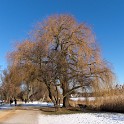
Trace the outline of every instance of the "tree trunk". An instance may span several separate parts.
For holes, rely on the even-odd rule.
[[[65,108],[69,107],[69,95],[67,95],[67,96],[63,98],[63,107],[67,107]]]
[[[63,107],[67,107],[65,108],[69,107],[69,95],[66,95],[68,91],[68,83],[66,81],[62,84],[63,94]]]
[[[47,86],[49,97],[55,106],[55,104],[56,104],[53,98],[52,93],[50,88],[51,87],[47,85]]]

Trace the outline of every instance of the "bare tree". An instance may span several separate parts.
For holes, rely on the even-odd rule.
[[[27,82],[31,86],[33,82],[37,81],[44,84],[49,96],[53,103],[57,106],[59,101],[61,93],[63,97],[63,106],[68,108],[69,104],[68,101],[71,93],[80,88],[85,89],[83,88],[88,88],[92,89],[92,92],[98,91],[103,88],[110,87],[112,83],[113,79],[113,73],[109,67],[107,62],[102,59],[100,54],[100,50],[95,40],[90,28],[89,28],[83,23],[78,23],[72,16],[66,15],[55,15],[48,18],[48,19],[38,24],[36,28],[33,32],[33,41],[27,40],[17,45],[16,50],[11,53],[9,57],[11,61],[10,64],[15,70],[19,70],[19,74],[22,79],[20,80]]]
[[[20,91],[19,84],[17,83],[18,81],[17,76],[16,78],[17,75],[13,70],[12,68],[8,68],[8,70],[4,70],[2,76],[2,87],[1,85],[2,90],[2,94],[4,99],[8,101],[11,99],[9,98],[14,98],[15,96],[15,99]]]
[[[103,61],[100,54],[100,51],[92,33],[90,29],[84,24],[77,23],[73,17],[68,15],[57,15],[49,17],[46,21],[39,23],[37,28],[34,34],[35,34],[36,38],[38,41],[42,40],[48,44],[50,53],[54,53],[54,57],[50,55],[48,55],[49,59],[55,62],[57,71],[59,76],[58,79],[59,79],[61,83],[61,87],[63,91],[63,107],[68,106],[68,97],[69,95],[72,91],[81,87],[87,86],[89,87],[90,86],[97,90],[101,87],[110,86],[112,82],[113,76],[113,75],[106,62]]]

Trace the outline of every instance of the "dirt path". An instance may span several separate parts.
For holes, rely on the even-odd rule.
[[[4,117],[0,119],[0,124],[38,124],[38,116],[40,113],[40,111],[36,110],[14,110],[12,111],[4,116]]]

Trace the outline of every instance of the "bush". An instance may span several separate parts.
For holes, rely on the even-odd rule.
[[[122,95],[118,96],[114,96],[109,98],[104,99],[101,105],[100,106],[100,110],[103,111],[116,112],[124,112],[124,96],[120,96]]]
[[[76,107],[80,104],[88,106],[85,108],[91,110],[95,111],[99,111],[114,112],[119,112],[123,113],[124,111],[124,95],[118,95],[114,96],[114,95],[112,96],[96,97],[96,100],[92,101],[86,101],[88,102],[84,101],[79,101],[81,100],[75,101],[71,101],[69,102],[71,106]]]

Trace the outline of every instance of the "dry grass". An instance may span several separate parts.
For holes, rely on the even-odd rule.
[[[87,106],[86,109],[89,110],[87,109],[92,110],[94,110],[92,109],[96,110],[96,105],[97,107],[96,102],[97,101],[84,101],[80,100],[76,101],[70,100],[69,102],[70,106],[78,108],[77,107],[79,108],[79,105],[86,105]],[[83,108],[83,110],[84,110],[84,109]]]
[[[112,112],[119,112],[124,113],[124,94],[120,94],[122,95],[108,96],[100,97],[96,97],[96,100],[94,101],[83,101],[77,100],[79,101],[74,101],[70,100],[70,102],[69,102],[71,106],[76,107],[78,107],[78,104],[87,105],[86,109],[101,111]]]
[[[102,104],[99,106],[100,110],[104,111],[115,112],[122,112],[123,114],[124,110],[124,96],[120,95],[118,96],[116,96],[104,99]]]

